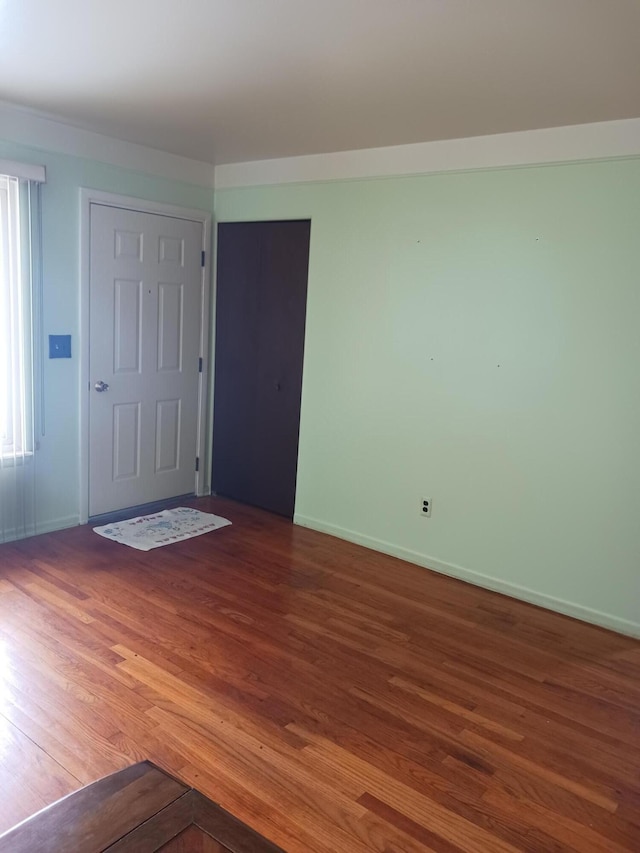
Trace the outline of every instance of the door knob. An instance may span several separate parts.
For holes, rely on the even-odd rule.
[[[100,380],[95,383],[94,387],[97,392],[104,392],[108,390],[109,386],[108,384],[103,381]]]

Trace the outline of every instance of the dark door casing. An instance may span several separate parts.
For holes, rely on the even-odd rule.
[[[293,518],[297,467],[310,231],[310,220],[294,221],[220,223],[218,227],[213,449],[212,485],[213,492]]]

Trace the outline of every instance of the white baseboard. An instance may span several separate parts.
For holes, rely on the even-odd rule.
[[[472,570],[457,565],[444,562],[415,551],[313,518],[295,514],[294,519],[295,524],[325,533],[407,561],[423,567],[505,595],[537,605],[553,611],[633,637],[640,638],[640,624],[549,595]]]
[[[47,533],[80,525],[81,521],[79,515],[75,513],[75,515],[50,520],[46,522],[37,524],[37,535]]]
[[[77,526],[81,523],[79,515],[74,515],[50,520],[46,522],[39,523],[32,529],[25,533],[24,529],[12,530],[6,531],[2,540],[5,543],[19,540],[72,527]]]

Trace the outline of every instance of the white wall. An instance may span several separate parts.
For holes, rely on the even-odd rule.
[[[79,344],[80,285],[79,280],[80,186],[212,212],[213,189],[97,161],[50,151],[16,142],[0,139],[0,157],[23,162],[45,164],[48,182],[42,187],[44,296],[43,317],[43,344],[48,354],[48,334],[72,334],[72,359],[44,360],[44,435],[39,435],[40,448],[36,455],[36,529],[40,532],[77,524],[80,518],[79,495],[79,416],[79,385],[80,377]],[[161,164],[167,172],[174,164],[169,154],[165,160],[158,152],[150,158],[150,165],[156,168]],[[126,153],[126,143],[113,143],[122,161]],[[135,146],[132,162],[140,162],[140,146]],[[177,173],[182,174],[184,164],[178,163]],[[46,139],[36,139],[42,147]]]

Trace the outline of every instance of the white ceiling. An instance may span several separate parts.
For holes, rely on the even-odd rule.
[[[0,0],[0,98],[57,116],[80,127],[207,162],[225,163],[464,137],[640,116],[640,0],[82,0]]]

